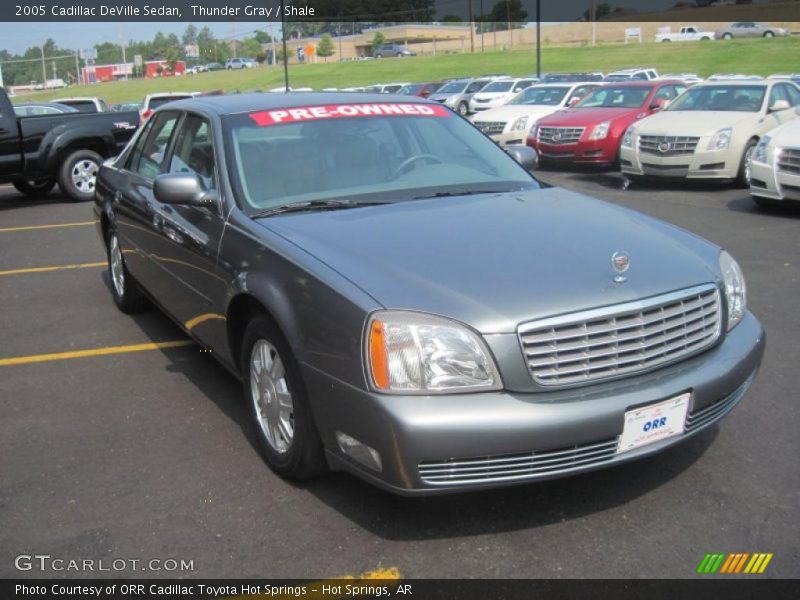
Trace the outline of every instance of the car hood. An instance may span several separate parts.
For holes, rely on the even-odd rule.
[[[537,119],[551,114],[559,110],[559,107],[547,105],[504,105],[504,106],[486,111],[475,117],[473,121],[477,123],[483,121],[509,121],[524,116],[528,116]]]
[[[434,93],[427,98],[430,100],[443,101],[449,98],[455,97],[460,94],[456,93],[446,93],[442,94],[438,93]]]
[[[800,119],[795,118],[778,127],[767,133],[772,140],[772,143],[777,146],[788,146],[797,147],[800,136]]]
[[[479,92],[474,94],[471,98],[478,100],[490,100],[497,99],[511,95],[512,95],[512,92]]]
[[[635,300],[715,280],[718,248],[694,235],[631,210],[558,188],[539,190],[421,200],[345,210],[294,214],[261,219],[257,222],[317,258],[368,293],[383,307],[421,311],[445,316],[464,322],[484,333],[511,333],[525,320]],[[631,255],[626,283],[615,284],[611,256],[621,250]]]
[[[602,122],[608,120],[637,118],[641,118],[648,115],[647,109],[643,107],[633,109],[621,108],[569,108],[547,117],[538,124],[541,126],[564,126],[581,127]]]
[[[663,111],[652,115],[641,121],[636,128],[638,134],[657,135],[679,135],[708,136],[712,135],[721,129],[733,127],[751,121],[755,124],[760,117],[760,113],[750,112],[728,111]]]

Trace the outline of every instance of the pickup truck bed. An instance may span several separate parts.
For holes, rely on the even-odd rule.
[[[104,160],[117,155],[131,138],[139,125],[139,112],[114,112],[93,114],[71,113],[18,118],[5,91],[0,87],[0,183],[13,183],[18,190],[28,195],[41,195],[50,191],[56,183],[69,198],[76,201],[93,200],[96,174]]]

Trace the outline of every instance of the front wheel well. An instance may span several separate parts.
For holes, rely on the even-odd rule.
[[[278,331],[285,337],[280,327],[268,309],[256,298],[248,294],[240,294],[234,298],[228,306],[226,320],[228,341],[230,353],[238,373],[242,370],[241,357],[244,334],[249,322],[256,316],[264,317],[273,323]]]

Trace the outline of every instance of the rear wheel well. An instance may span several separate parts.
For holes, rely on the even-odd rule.
[[[67,157],[74,152],[80,150],[89,150],[94,152],[104,158],[108,158],[110,155],[109,151],[103,140],[96,138],[86,140],[71,142],[60,151],[58,165],[60,166]]]
[[[229,347],[232,358],[238,373],[242,369],[241,361],[242,345],[245,331],[249,322],[257,315],[266,318],[274,324],[277,330],[283,334],[282,330],[265,306],[254,297],[247,294],[241,294],[232,300],[227,310],[226,321]]]

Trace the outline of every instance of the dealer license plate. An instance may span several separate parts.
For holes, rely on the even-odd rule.
[[[686,393],[659,403],[631,410],[626,412],[623,431],[619,439],[617,452],[622,453],[675,436],[683,434],[691,393]]]

